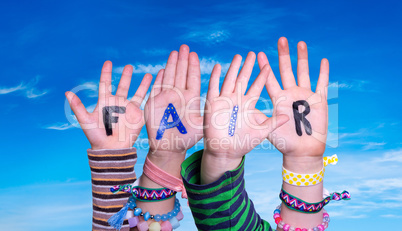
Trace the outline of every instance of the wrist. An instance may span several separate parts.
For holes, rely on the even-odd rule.
[[[103,145],[99,145],[91,144],[91,149],[94,150],[100,150],[107,149],[111,150],[116,149],[124,149],[131,148],[133,147],[128,144],[120,143],[114,143],[110,144],[106,143],[101,144]]]
[[[174,152],[167,150],[162,150],[152,151],[150,149],[147,156],[151,162],[164,171],[176,177],[180,178],[180,174],[181,164],[184,161],[185,157],[185,153],[179,152]]]
[[[208,184],[213,182],[217,180],[227,171],[231,171],[237,168],[238,168],[242,161],[242,157],[240,158],[234,158],[228,157],[225,155],[220,155],[215,153],[211,153],[207,151],[209,150],[204,150],[201,163],[201,184]]]
[[[290,171],[302,174],[305,174],[312,173],[320,171],[323,167],[323,157],[321,156],[288,156],[284,155],[283,158],[283,167]]]

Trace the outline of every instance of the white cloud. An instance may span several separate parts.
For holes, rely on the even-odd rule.
[[[210,75],[213,69],[213,68],[216,64],[220,64],[221,66],[222,74],[225,74],[228,70],[230,66],[230,63],[226,63],[220,62],[212,58],[201,57],[200,62],[201,75]]]
[[[214,44],[222,42],[226,40],[230,37],[230,33],[226,30],[220,29],[208,29],[204,30],[192,31],[182,36],[187,40],[199,42],[203,42],[209,44]]]
[[[359,91],[374,91],[371,89],[369,90],[365,88],[367,84],[371,83],[370,82],[366,80],[349,80],[351,81],[331,82],[329,83],[328,88],[332,88],[343,89]]]
[[[68,123],[64,123],[62,124],[58,124],[50,125],[46,127],[45,128],[45,129],[58,130],[65,130],[75,127],[75,125]]]
[[[6,94],[20,90],[24,89],[25,88],[22,83],[21,84],[15,87],[4,88],[0,88],[0,94]]]
[[[43,127],[44,129],[57,130],[61,131],[66,130],[73,128],[80,128],[80,124],[79,124],[77,119],[75,115],[71,114],[72,115],[65,115],[71,119],[66,118],[72,123],[67,123],[61,122],[49,125]],[[92,113],[94,110],[97,104],[93,104],[91,105],[86,107],[86,110],[90,113]]]
[[[19,92],[23,94],[28,98],[31,99],[40,97],[48,93],[48,91],[46,90],[41,91],[39,90],[35,87],[37,84],[39,80],[39,78],[38,76],[34,78],[29,82],[27,83],[21,82],[18,86],[12,87],[0,87],[0,95],[5,94],[7,94],[15,92]]]
[[[363,146],[363,151],[368,150],[370,150],[378,148],[383,146],[387,144],[384,142],[368,142],[363,144],[365,144],[364,148]]]
[[[26,91],[26,94],[27,98],[37,98],[42,96],[48,93],[46,92],[48,91],[37,92],[37,90],[33,88],[31,89]]]
[[[388,214],[383,214],[385,215],[380,215],[380,217],[389,218],[402,218],[402,215]]]
[[[160,64],[154,66],[149,64],[147,65],[140,64],[138,65],[133,65],[133,73],[149,73],[155,75],[159,72],[159,70],[163,69],[165,66],[165,64],[161,65],[158,65]]]
[[[90,181],[82,181],[84,182],[66,183],[40,184],[34,185],[23,185],[11,188],[7,187],[3,189],[0,195],[0,203],[5,209],[0,210],[0,230],[30,230],[34,231],[41,230],[56,230],[61,229],[74,230],[75,227],[79,227],[86,226],[89,230],[91,223],[87,223],[91,216],[91,196]]]
[[[389,151],[384,154],[382,158],[377,158],[373,160],[376,162],[401,162],[402,164],[402,149],[398,149],[400,150]]]
[[[200,58],[200,63],[201,75],[210,75],[214,66],[219,63],[222,67],[222,73],[225,74],[229,68],[230,67],[230,63],[224,63],[209,57],[204,57]],[[140,64],[132,65],[133,67],[133,73],[141,74],[149,73],[153,75],[156,75],[161,69],[165,68],[166,64],[167,63],[162,63],[164,64]],[[122,74],[124,67],[117,67],[114,69],[114,73]]]
[[[133,73],[139,74],[144,73],[142,74],[149,73],[153,75],[156,75],[159,71],[165,67],[166,63],[162,64],[158,64],[154,65],[150,64],[145,64],[147,65],[142,64],[132,65],[133,67]],[[122,74],[124,67],[118,67],[114,69],[114,73]]]

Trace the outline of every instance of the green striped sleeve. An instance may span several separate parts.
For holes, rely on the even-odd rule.
[[[229,230],[233,231],[238,230],[251,230],[272,231],[269,223],[261,219],[256,211],[252,202],[249,198],[245,189],[244,174],[244,157],[239,167],[231,171],[228,171],[216,181],[212,183],[204,185],[200,185],[200,169],[203,150],[193,154],[184,161],[182,165],[181,173],[188,197],[189,203],[196,225],[199,230]]]

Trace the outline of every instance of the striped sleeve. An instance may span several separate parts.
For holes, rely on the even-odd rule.
[[[228,171],[216,181],[212,183],[204,185],[200,185],[200,169],[203,150],[200,150],[189,157],[182,163],[181,175],[187,192],[189,204],[191,210],[198,230],[229,230],[233,231],[242,230],[247,230],[272,231],[270,224],[264,220],[262,220],[255,210],[252,202],[249,198],[245,189],[244,172],[244,158],[239,167],[231,171]]]
[[[105,150],[87,150],[90,168],[91,170],[92,190],[93,200],[93,230],[115,230],[106,222],[110,217],[121,209],[127,201],[130,194],[124,192],[120,192],[113,194],[110,190],[111,187],[116,185],[131,184],[136,180],[136,175],[134,171],[134,166],[137,160],[136,148],[129,148],[127,149]],[[128,221],[125,219],[121,230],[125,231],[129,231]]]

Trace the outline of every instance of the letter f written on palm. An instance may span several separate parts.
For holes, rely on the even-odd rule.
[[[127,97],[132,77],[133,69],[132,65],[126,65],[123,70],[121,78],[115,95],[112,94],[112,87],[111,83],[112,75],[112,62],[106,61],[103,66],[100,77],[98,102],[93,112],[88,112],[79,98],[74,92],[66,92],[66,96],[71,108],[72,109],[86,136],[90,143],[93,150],[100,149],[115,149],[132,147],[137,139],[144,124],[144,114],[140,107],[148,90],[152,80],[152,75],[146,74],[132,99],[128,101]]]

